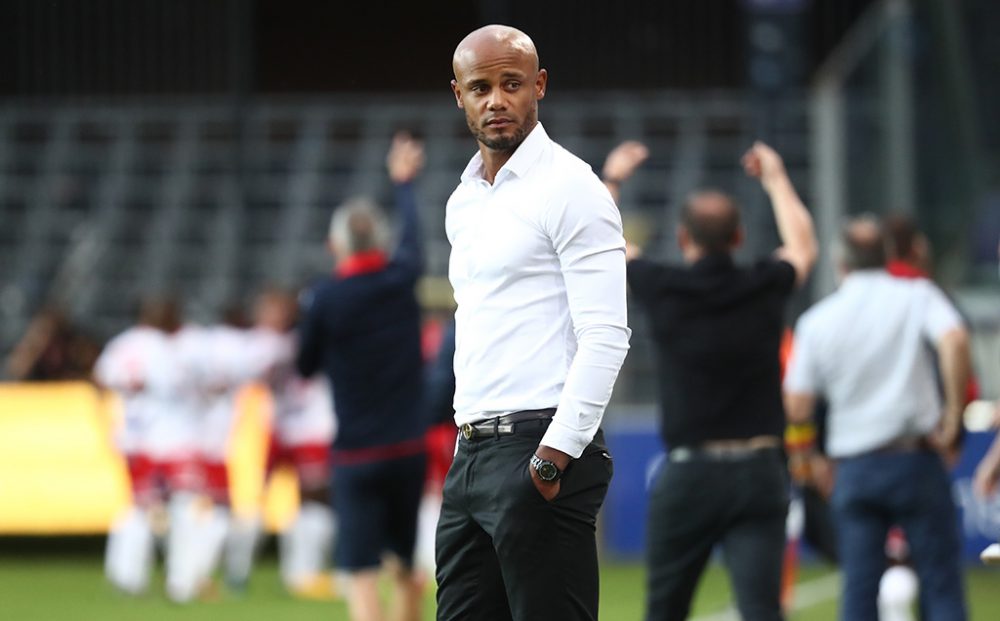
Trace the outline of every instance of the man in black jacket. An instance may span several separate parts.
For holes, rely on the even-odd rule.
[[[782,446],[785,419],[781,399],[779,356],[786,303],[795,286],[805,281],[818,252],[811,219],[789,180],[779,154],[759,141],[742,158],[747,174],[759,178],[770,199],[783,245],[775,254],[747,268],[735,265],[731,254],[742,240],[739,212],[732,199],[717,190],[692,193],[684,206],[678,238],[686,266],[671,267],[636,258],[628,262],[628,283],[648,314],[655,339],[661,377],[662,436],[669,449],[667,466],[653,485],[649,515],[647,620],[686,619],[696,585],[715,544],[722,543],[741,616],[748,621],[781,620],[780,584],[788,495],[788,477]]]
[[[414,289],[423,267],[421,240],[412,183],[423,163],[422,145],[405,134],[395,136],[387,161],[390,176],[396,187],[396,205],[401,226],[400,243],[391,259],[384,252],[387,236],[385,220],[376,206],[362,199],[347,203],[336,210],[331,224],[330,245],[337,261],[335,274],[311,293],[304,313],[297,367],[304,377],[323,370],[331,381],[339,428],[332,446],[334,505],[341,526],[335,553],[335,565],[352,575],[347,597],[352,621],[382,620],[376,579],[383,554],[388,552],[400,560],[395,577],[397,606],[404,621],[419,618],[420,594],[411,573],[418,510],[425,473],[424,417],[422,410],[422,362],[420,344],[420,311]]]

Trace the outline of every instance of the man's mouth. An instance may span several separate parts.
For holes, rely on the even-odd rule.
[[[502,128],[513,124],[513,120],[505,117],[500,118],[496,118],[492,119],[486,122],[486,126],[496,128]]]

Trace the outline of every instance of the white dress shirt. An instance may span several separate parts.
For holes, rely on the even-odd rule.
[[[610,195],[588,165],[552,141],[538,123],[498,173],[492,186],[484,178],[481,154],[472,157],[447,205],[446,230],[452,247],[449,274],[456,298],[455,409],[458,426],[515,411],[558,407],[541,443],[578,458],[598,429],[628,347],[624,243],[620,215]]]
[[[963,325],[961,317],[943,293],[930,280],[897,278],[880,269],[850,273],[838,290],[805,313],[797,324],[794,347],[784,384],[788,393],[826,395],[830,407],[827,425],[827,451],[834,458],[850,457],[876,449],[898,438],[928,434],[935,428],[941,417],[942,403],[936,378],[934,348],[944,334]]]

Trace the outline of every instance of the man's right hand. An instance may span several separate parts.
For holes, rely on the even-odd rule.
[[[649,157],[649,149],[641,142],[630,140],[617,145],[608,155],[602,170],[602,178],[607,182],[621,183],[631,177],[640,164]]]
[[[824,499],[829,500],[832,495],[835,482],[835,466],[833,461],[825,455],[814,451],[807,458],[807,468],[808,480]]]
[[[741,162],[747,175],[752,177],[759,178],[766,191],[770,191],[773,185],[788,178],[782,158],[775,150],[768,145],[760,141],[756,141],[753,145],[742,157]]]
[[[961,431],[962,419],[961,415],[946,410],[940,423],[928,438],[932,447],[938,452],[948,468],[954,468],[958,463],[961,452]]]

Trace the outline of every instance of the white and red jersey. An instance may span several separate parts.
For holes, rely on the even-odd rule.
[[[271,330],[258,328],[251,331],[250,340],[253,357],[264,363],[265,372],[262,377],[271,391],[274,405],[273,430],[279,445],[287,446],[318,445],[327,446],[332,442],[336,425],[331,392],[327,379],[322,376],[307,379],[300,377],[294,367],[296,340],[294,333],[281,333]]]
[[[124,423],[117,437],[118,446],[126,455],[142,455],[158,461],[169,461],[186,458],[194,454],[197,430],[193,416],[189,373],[178,345],[179,335],[171,335],[147,326],[138,326],[129,329],[116,337],[107,345],[96,363],[95,374],[99,382],[122,395],[124,410]]]
[[[236,396],[242,386],[261,377],[267,369],[267,361],[259,359],[249,347],[248,331],[225,325],[193,329],[185,347],[194,380],[194,388],[198,393],[200,415],[199,420],[199,449],[203,458],[210,462],[221,462],[225,460],[229,441],[236,415]]]

